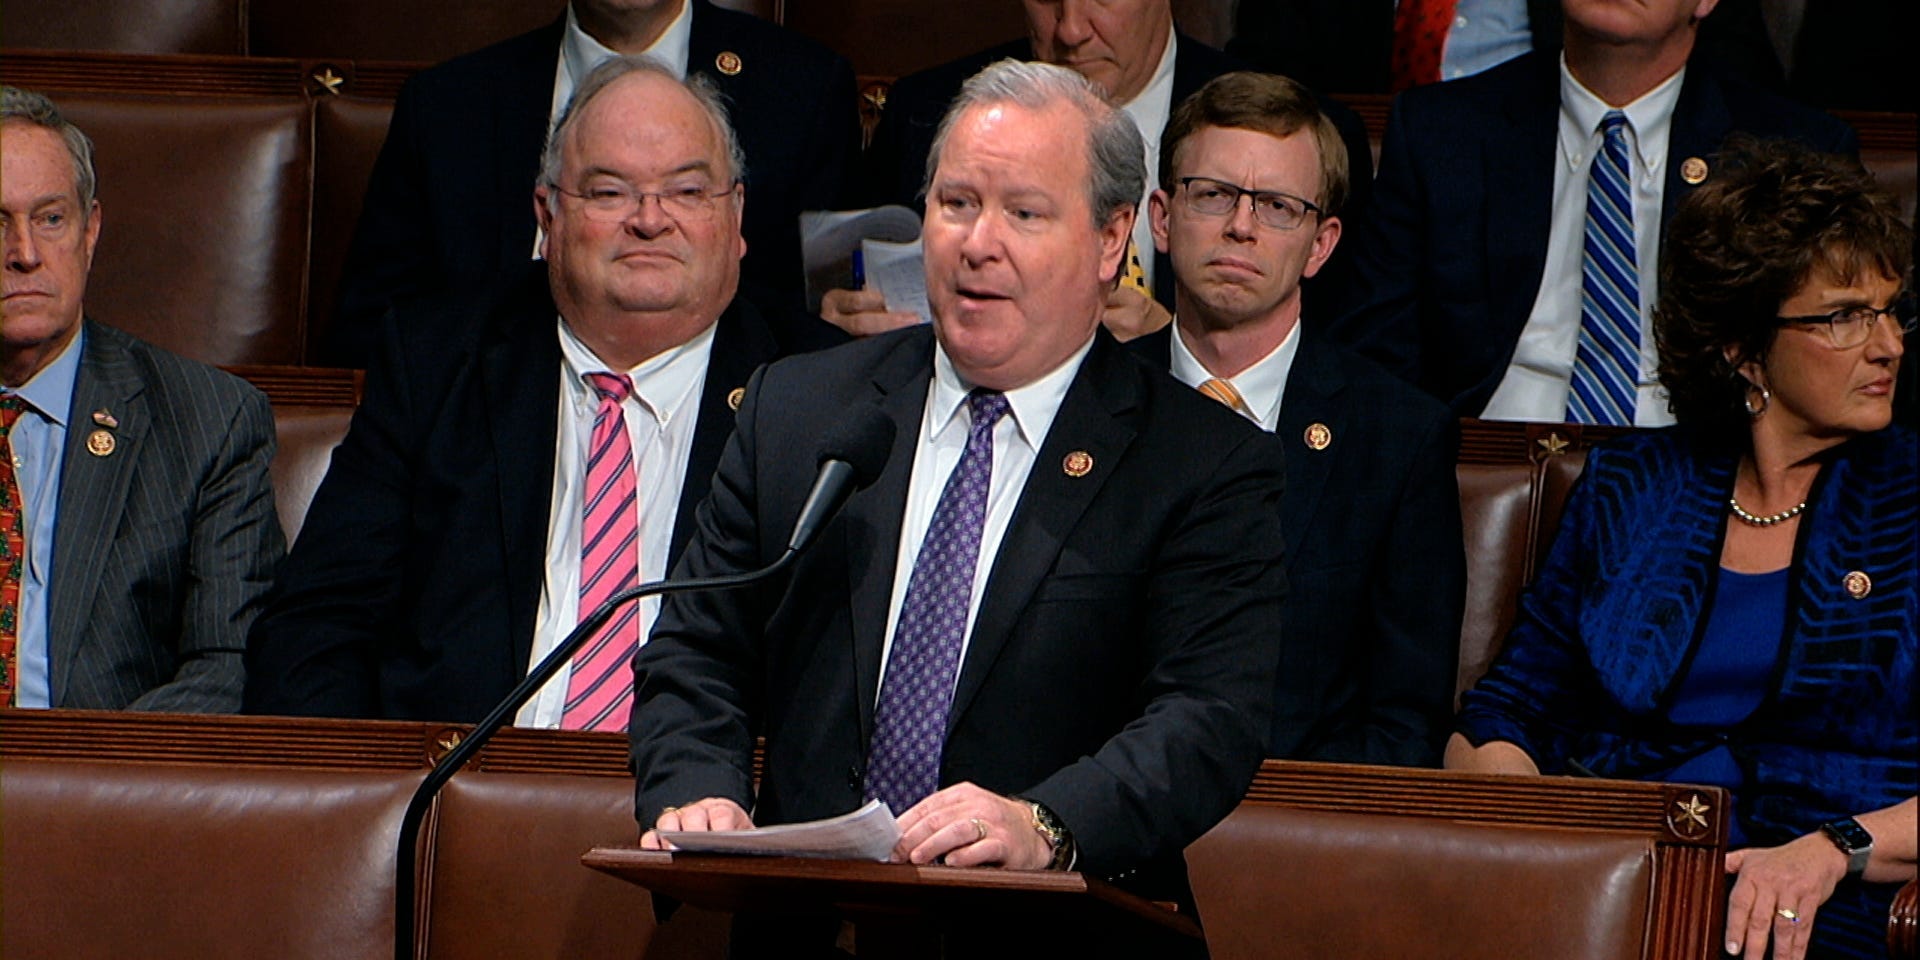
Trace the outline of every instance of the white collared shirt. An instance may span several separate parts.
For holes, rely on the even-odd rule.
[[[693,338],[626,371],[635,388],[622,404],[636,468],[639,521],[639,581],[648,582],[666,577],[671,536],[676,520],[714,338],[714,325]],[[584,509],[586,457],[600,400],[583,375],[609,370],[561,319],[557,326],[562,355],[552,493],[545,553],[545,570],[528,671],[578,625],[582,513]],[[563,714],[569,669],[564,666],[518,714],[517,726],[558,727]],[[659,597],[640,599],[642,644],[658,615]]]
[[[1156,185],[1159,156],[1159,139],[1169,118],[1173,103],[1173,83],[1176,46],[1174,29],[1169,27],[1166,44],[1154,74],[1138,96],[1120,107],[1138,127],[1145,144],[1146,176],[1145,188],[1137,206],[1132,239],[1149,287],[1154,283],[1155,245],[1146,211],[1146,203]]]
[[[1290,371],[1298,352],[1301,326],[1297,320],[1286,336],[1271,352],[1233,377],[1220,378],[1231,384],[1257,416],[1260,428],[1270,433],[1275,431]],[[1214,376],[1196,357],[1185,342],[1185,334],[1175,322],[1170,368],[1172,375],[1183,383],[1196,388]]]
[[[1592,158],[1601,148],[1600,121],[1612,108],[1580,84],[1569,71],[1561,57],[1561,105],[1553,191],[1552,222],[1540,288],[1505,375],[1481,416],[1486,419],[1552,422],[1564,421],[1581,327],[1582,267],[1587,196]],[[1657,382],[1657,354],[1650,315],[1657,298],[1657,270],[1666,160],[1672,117],[1684,77],[1685,68],[1621,110],[1626,114],[1640,300],[1641,334],[1639,383],[1634,424],[1645,428],[1673,424],[1665,390]]]
[[[1057,368],[1025,386],[1005,392],[1010,409],[993,428],[994,451],[986,514],[973,580],[959,662],[963,663],[987,580],[1010,520],[1036,458],[1062,402],[1092,344],[1092,338]],[[943,350],[936,345],[934,367],[915,450],[882,651],[882,679],[915,563],[947,481],[965,451],[972,423],[966,400],[972,386],[964,382]]]

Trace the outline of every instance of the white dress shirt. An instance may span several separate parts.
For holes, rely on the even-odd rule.
[[[1611,107],[1581,85],[1568,70],[1561,57],[1561,106],[1554,178],[1552,222],[1540,288],[1505,375],[1482,414],[1485,419],[1548,422],[1565,421],[1581,325],[1582,268],[1590,163],[1604,142],[1598,126]],[[1672,117],[1685,73],[1683,69],[1621,110],[1626,114],[1636,254],[1639,277],[1641,343],[1635,424],[1644,428],[1673,424],[1665,390],[1656,382],[1657,354],[1650,315],[1657,298],[1657,272],[1666,158]]]
[[[959,662],[963,664],[971,633],[995,557],[1039,451],[1062,402],[1092,343],[1091,339],[1057,368],[1026,386],[1005,392],[1010,410],[993,428],[994,454],[980,552],[977,556]],[[973,387],[963,381],[942,348],[935,347],[934,368],[915,451],[882,650],[882,679],[913,569],[939,500],[966,447],[972,423],[965,397]]]
[[[1155,245],[1146,211],[1146,203],[1157,184],[1159,153],[1159,139],[1169,118],[1172,107],[1175,48],[1174,30],[1171,26],[1156,71],[1138,96],[1121,107],[1141,132],[1146,151],[1146,180],[1144,190],[1137,206],[1132,238],[1148,285],[1153,287]]]
[[[636,465],[640,583],[666,577],[668,556],[714,337],[713,325],[694,338],[625,371],[635,387],[622,406]],[[586,459],[600,398],[583,380],[585,374],[611,370],[561,321],[557,324],[562,353],[554,470],[542,587],[528,670],[553,650],[579,623],[579,579]],[[516,722],[519,726],[558,727],[562,718],[570,669],[563,667],[519,713]],[[657,617],[660,598],[648,597],[639,602],[641,643]]]
[[[1221,378],[1230,383],[1258,418],[1261,429],[1270,433],[1275,431],[1288,378],[1299,348],[1300,325],[1297,321],[1283,340],[1268,354],[1233,377]],[[1185,342],[1185,334],[1175,323],[1170,371],[1177,380],[1196,388],[1214,377],[1195,356]]]

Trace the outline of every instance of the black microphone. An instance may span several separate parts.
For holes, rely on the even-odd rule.
[[[590,613],[523,680],[427,773],[402,816],[397,853],[395,917],[395,960],[414,960],[415,892],[419,835],[426,812],[441,789],[552,677],[614,613],[627,604],[649,595],[729,588],[752,584],[786,568],[813,540],[854,491],[872,483],[884,468],[896,432],[893,422],[875,406],[865,406],[829,432],[821,447],[817,477],[797,517],[785,551],[772,563],[757,570],[699,578],[656,581],[621,590]]]

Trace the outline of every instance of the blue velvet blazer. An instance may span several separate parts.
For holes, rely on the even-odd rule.
[[[1534,758],[1544,773],[1592,772],[1605,778],[1636,779],[1653,776],[1724,742],[1742,769],[1745,785],[1735,799],[1735,812],[1752,845],[1772,846],[1814,829],[1823,821],[1880,808],[1915,795],[1920,743],[1916,720],[1916,662],[1920,654],[1920,437],[1892,426],[1835,448],[1816,481],[1802,519],[1789,579],[1786,632],[1768,696],[1747,720],[1728,729],[1685,727],[1667,721],[1667,710],[1700,642],[1712,603],[1738,458],[1706,450],[1681,428],[1640,434],[1594,450],[1567,503],[1559,533],[1540,576],[1523,596],[1515,626],[1490,672],[1463,699],[1457,727],[1469,741],[1510,740]]]

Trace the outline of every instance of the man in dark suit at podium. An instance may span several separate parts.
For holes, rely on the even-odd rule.
[[[874,408],[896,428],[887,465],[785,576],[761,588],[670,597],[652,639],[637,658],[633,735],[639,821],[661,829],[718,829],[820,819],[881,799],[898,815],[903,834],[894,855],[913,863],[1081,870],[1160,900],[1188,901],[1181,850],[1237,804],[1265,753],[1266,723],[1283,645],[1276,624],[1284,589],[1278,513],[1280,454],[1251,424],[1129,356],[1099,326],[1106,293],[1117,280],[1145,174],[1139,132],[1076,73],[1048,65],[1002,62],[967,83],[942,129],[923,228],[932,323],[771,366],[754,378],[679,575],[755,568],[778,556],[814,475],[822,435],[859,408]],[[753,735],[766,737],[765,773],[753,791]],[[1293,683],[1312,682],[1291,662]]]

